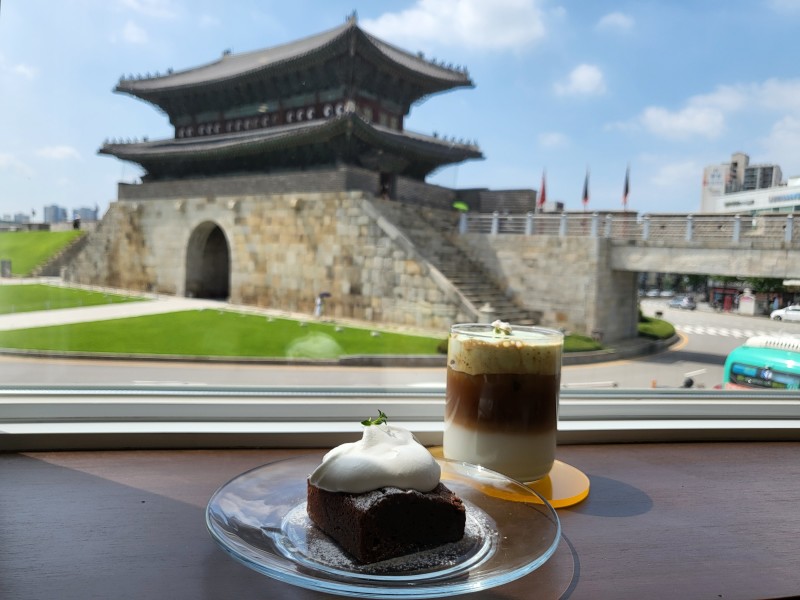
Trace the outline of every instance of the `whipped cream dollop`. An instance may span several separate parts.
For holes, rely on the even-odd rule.
[[[330,492],[362,493],[384,487],[395,487],[403,489],[411,489],[424,493],[430,491],[438,485],[441,473],[440,467],[428,450],[414,439],[410,431],[400,427],[383,424],[366,426],[361,440],[336,446],[324,456],[322,462],[309,478],[311,484]]]

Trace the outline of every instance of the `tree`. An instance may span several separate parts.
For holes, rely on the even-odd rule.
[[[697,291],[703,291],[707,288],[708,276],[703,274],[688,274],[684,275],[683,279],[685,286],[689,289]]]
[[[783,280],[779,278],[748,278],[744,280],[745,286],[749,288],[754,292],[775,292],[782,293],[786,291],[786,289],[783,285]]]

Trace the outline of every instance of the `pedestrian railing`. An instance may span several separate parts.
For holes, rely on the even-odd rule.
[[[548,213],[502,214],[495,212],[491,214],[461,213],[457,232],[461,234],[474,233],[494,235],[504,234],[566,236],[575,236],[658,243],[722,246],[736,245],[755,248],[800,247],[800,224],[793,214],[771,214],[751,216],[731,215],[658,215],[582,213]]]

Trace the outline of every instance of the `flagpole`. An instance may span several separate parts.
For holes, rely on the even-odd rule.
[[[542,213],[544,209],[544,205],[546,201],[546,169],[543,169],[542,179],[539,196],[537,199],[537,212]]]
[[[587,167],[584,184],[582,201],[584,213],[587,209],[589,198],[589,168]]]
[[[626,172],[623,191],[623,211],[627,213],[627,209],[629,190],[629,183],[630,165],[628,164],[626,168]]]

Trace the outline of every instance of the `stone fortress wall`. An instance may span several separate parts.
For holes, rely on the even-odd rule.
[[[637,337],[637,293],[635,272],[611,270],[611,240],[599,238],[542,235],[536,236],[467,234],[454,238],[463,251],[490,271],[496,273],[499,281],[519,303],[542,312],[541,324],[599,338],[606,342]]]
[[[359,191],[294,192],[288,193],[257,192],[260,177],[242,177],[229,186],[217,179],[195,180],[182,189],[195,193],[183,195],[175,182],[120,187],[120,200],[113,203],[82,253],[71,264],[65,275],[71,281],[177,295],[192,295],[192,253],[201,253],[209,232],[218,227],[224,235],[230,254],[230,302],[273,307],[281,310],[313,313],[316,296],[325,291],[332,295],[326,303],[326,316],[362,319],[445,331],[453,322],[474,320],[475,314],[463,302],[454,288],[433,275],[430,267],[379,218],[368,210],[369,194]],[[277,182],[273,177],[271,182],[260,181],[266,191]]]
[[[453,323],[479,320],[481,315],[435,267],[419,255],[407,237],[377,211],[371,202],[378,187],[378,175],[359,168],[344,168],[279,175],[257,175],[120,185],[119,200],[113,203],[80,255],[68,267],[65,278],[78,282],[177,295],[192,295],[204,285],[196,278],[219,279],[219,273],[202,275],[219,252],[229,251],[224,294],[233,303],[250,304],[312,314],[317,294],[330,292],[325,315],[444,331]],[[606,240],[547,236],[488,236],[476,234],[454,238],[464,251],[483,265],[519,304],[542,313],[541,324],[580,333],[601,335],[606,342],[636,335],[635,273],[609,273],[610,255]],[[404,201],[450,208],[455,191],[400,178],[394,192],[407,196]]]

